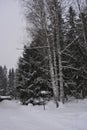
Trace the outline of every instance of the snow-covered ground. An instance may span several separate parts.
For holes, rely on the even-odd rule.
[[[53,103],[51,102],[46,106],[46,110],[44,111],[42,106],[38,107],[39,106],[34,107],[31,105],[27,106],[23,106],[21,105],[16,101],[6,101],[0,102],[0,130],[87,130],[87,99],[83,100],[80,100],[67,103],[63,106],[64,105],[60,104],[60,108],[56,109]]]

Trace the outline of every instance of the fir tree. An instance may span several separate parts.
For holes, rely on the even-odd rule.
[[[23,55],[20,59],[18,65],[17,82],[18,80],[17,89],[19,92],[20,98],[23,104],[25,104],[25,103],[28,99],[32,100],[31,99],[33,100],[33,103],[36,98],[39,102],[40,101],[41,93],[41,91],[45,91],[48,92],[48,97],[50,92],[51,92],[51,88],[49,88],[50,84],[49,75],[48,71],[44,69],[44,58],[42,54],[40,53],[39,53],[38,49],[33,49],[33,47],[31,47],[25,46],[24,49]]]
[[[6,66],[2,67],[1,65],[0,68],[0,89],[1,95],[6,95],[7,83],[7,70]]]
[[[67,64],[70,64],[70,69],[68,69],[64,70],[66,83],[69,82],[68,85],[67,89],[65,93],[68,92],[68,94],[70,93],[72,95],[77,97],[77,96],[81,98],[82,96],[83,98],[83,94],[81,93],[84,93],[83,85],[82,85],[85,80],[83,77],[87,76],[86,75],[85,73],[85,76],[83,76],[84,71],[83,68],[87,68],[84,66],[86,66],[86,62],[85,61],[87,60],[86,51],[84,47],[85,46],[81,46],[81,39],[83,43],[83,41],[81,37],[81,32],[80,30],[78,34],[79,27],[78,29],[78,27],[82,26],[79,24],[82,22],[78,22],[81,20],[76,19],[75,11],[74,11],[72,7],[69,8],[68,23],[67,21],[68,25],[67,38],[67,43],[69,43],[74,40],[77,35],[77,39],[74,42],[68,49],[68,50],[65,51],[66,57],[67,58],[69,63]],[[80,25],[81,26],[78,26],[76,25]]]
[[[14,97],[15,90],[14,86],[14,82],[15,74],[13,67],[12,69],[9,69],[8,80],[8,86],[7,91],[7,95],[9,95],[13,97]]]

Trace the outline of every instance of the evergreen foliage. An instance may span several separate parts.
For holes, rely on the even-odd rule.
[[[40,101],[41,95],[41,91],[46,91],[47,94],[48,92],[47,98],[46,96],[47,100],[48,100],[51,93],[52,93],[52,89],[50,87],[50,78],[48,70],[45,70],[44,67],[44,58],[42,54],[37,50],[39,49],[33,49],[33,47],[25,46],[24,45],[24,50],[22,58],[21,56],[18,64],[17,77],[17,89],[20,93],[20,98],[23,103],[24,104],[28,99],[32,100],[33,103],[35,99],[36,99]]]
[[[0,66],[0,91],[1,95],[6,95],[7,83],[7,69],[5,65],[4,67]]]
[[[7,95],[13,96],[11,97],[15,97],[15,85],[14,87],[15,74],[13,67],[12,69],[9,69],[8,80]]]
[[[87,41],[87,10],[85,6],[81,9],[80,10],[81,6],[77,3],[79,11],[79,13],[74,10],[72,5],[70,6],[65,17],[62,16],[64,15],[62,11],[63,5],[60,1],[61,0],[32,0],[32,3],[28,0],[23,0],[25,8],[25,13],[27,24],[27,31],[31,30],[32,37],[32,41],[30,45],[25,45],[24,48],[22,57],[20,57],[17,70],[16,77],[16,86],[18,93],[19,97],[24,105],[28,101],[33,103],[34,104],[36,99],[40,102],[44,96],[46,98],[46,101],[53,97],[56,103],[57,108],[58,106],[58,102],[59,100],[64,103],[65,98],[67,98],[67,96],[73,96],[77,98],[85,98],[87,95]],[[30,27],[29,25],[31,22],[32,26]],[[45,93],[43,97],[43,92],[45,92]]]

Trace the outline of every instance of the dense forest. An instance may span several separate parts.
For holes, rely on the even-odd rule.
[[[6,66],[2,67],[4,66],[0,66],[0,95],[3,96],[11,96],[13,99],[15,96],[15,89],[16,91],[15,84],[15,71],[12,67],[12,69],[8,69],[10,70],[8,71]]]
[[[87,95],[87,0],[83,1],[77,0],[74,2],[66,0],[31,0],[22,0],[22,6],[24,9],[24,13],[26,21],[26,28],[27,34],[31,35],[32,40],[30,41],[32,42],[27,41],[24,46],[22,56],[21,55],[18,62],[18,66],[15,71],[15,74],[13,69],[9,71],[8,80],[6,77],[6,68],[4,68],[0,67],[0,71],[2,71],[1,76],[2,79],[4,74],[5,75],[3,80],[5,80],[6,85],[0,85],[1,90],[4,89],[4,93],[11,95],[18,98],[24,104],[32,103],[34,105],[38,104],[39,105],[45,104],[50,100],[54,99],[57,108],[59,105],[59,101],[63,103],[67,102],[69,98],[70,97],[74,96],[73,97],[81,99],[85,98]],[[8,81],[8,86],[7,84]]]

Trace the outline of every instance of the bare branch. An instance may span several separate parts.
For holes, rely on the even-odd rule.
[[[75,68],[72,66],[63,66],[63,68],[75,70],[77,71],[81,69]]]
[[[76,37],[73,41],[64,48],[65,49],[61,51],[61,55],[65,50],[66,52],[66,49],[70,47],[73,43],[77,41],[81,35],[80,33],[80,35]]]

